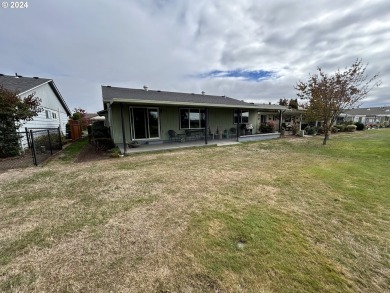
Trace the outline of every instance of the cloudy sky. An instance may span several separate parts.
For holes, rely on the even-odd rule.
[[[375,106],[390,105],[390,5],[388,0],[323,1],[199,0],[82,0],[29,0],[27,9],[0,8],[0,73],[11,75],[36,76],[53,79],[71,109],[81,107],[92,113],[102,109],[101,85],[141,88],[145,85],[154,90],[187,92],[225,95],[250,102],[265,103],[277,103],[280,98],[296,98],[296,92],[293,87],[298,80],[307,80],[309,73],[315,73],[317,65],[330,73],[351,65],[358,57],[368,64],[369,75],[381,72],[382,87],[374,89],[362,106]]]

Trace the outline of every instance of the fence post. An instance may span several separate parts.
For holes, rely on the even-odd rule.
[[[35,145],[33,135],[32,130],[30,130],[31,145],[33,160],[33,164],[37,166],[38,165],[37,161],[37,157]]]
[[[59,139],[60,149],[62,149],[62,143],[61,134],[60,127],[56,128],[58,129],[58,135]]]
[[[29,128],[25,127],[26,136],[29,150],[31,147],[30,139],[29,136],[28,129]]]
[[[53,155],[52,148],[51,138],[50,134],[50,130],[49,129],[47,130],[49,143],[50,151],[51,155]]]

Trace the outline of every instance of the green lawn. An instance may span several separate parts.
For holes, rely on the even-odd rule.
[[[60,158],[43,167],[15,170],[0,174],[0,291],[119,292],[390,292],[390,179],[390,128],[352,133],[342,133],[333,136],[326,146],[322,146],[322,137],[303,138],[247,143],[232,146],[199,148],[141,154],[89,163],[71,163],[84,142],[68,147]]]

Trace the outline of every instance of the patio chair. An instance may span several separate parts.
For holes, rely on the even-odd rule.
[[[229,132],[226,128],[223,132],[222,137],[225,138],[229,138]]]
[[[172,144],[173,141],[177,141],[176,142],[178,141],[181,142],[183,139],[183,135],[179,135],[173,130],[168,130],[169,139]]]
[[[230,131],[229,135],[231,138],[236,137],[236,132],[237,134],[236,129],[237,128],[233,127],[229,129],[231,130]]]

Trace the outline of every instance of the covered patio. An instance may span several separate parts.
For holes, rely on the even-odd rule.
[[[133,148],[128,146],[125,147],[123,143],[116,144],[120,150],[122,154],[129,154],[147,152],[151,152],[169,150],[188,148],[196,147],[219,146],[225,146],[230,145],[241,144],[235,139],[224,139],[222,140],[212,140],[205,144],[204,140],[191,141],[181,142],[166,142],[158,144],[141,144],[137,147]]]

